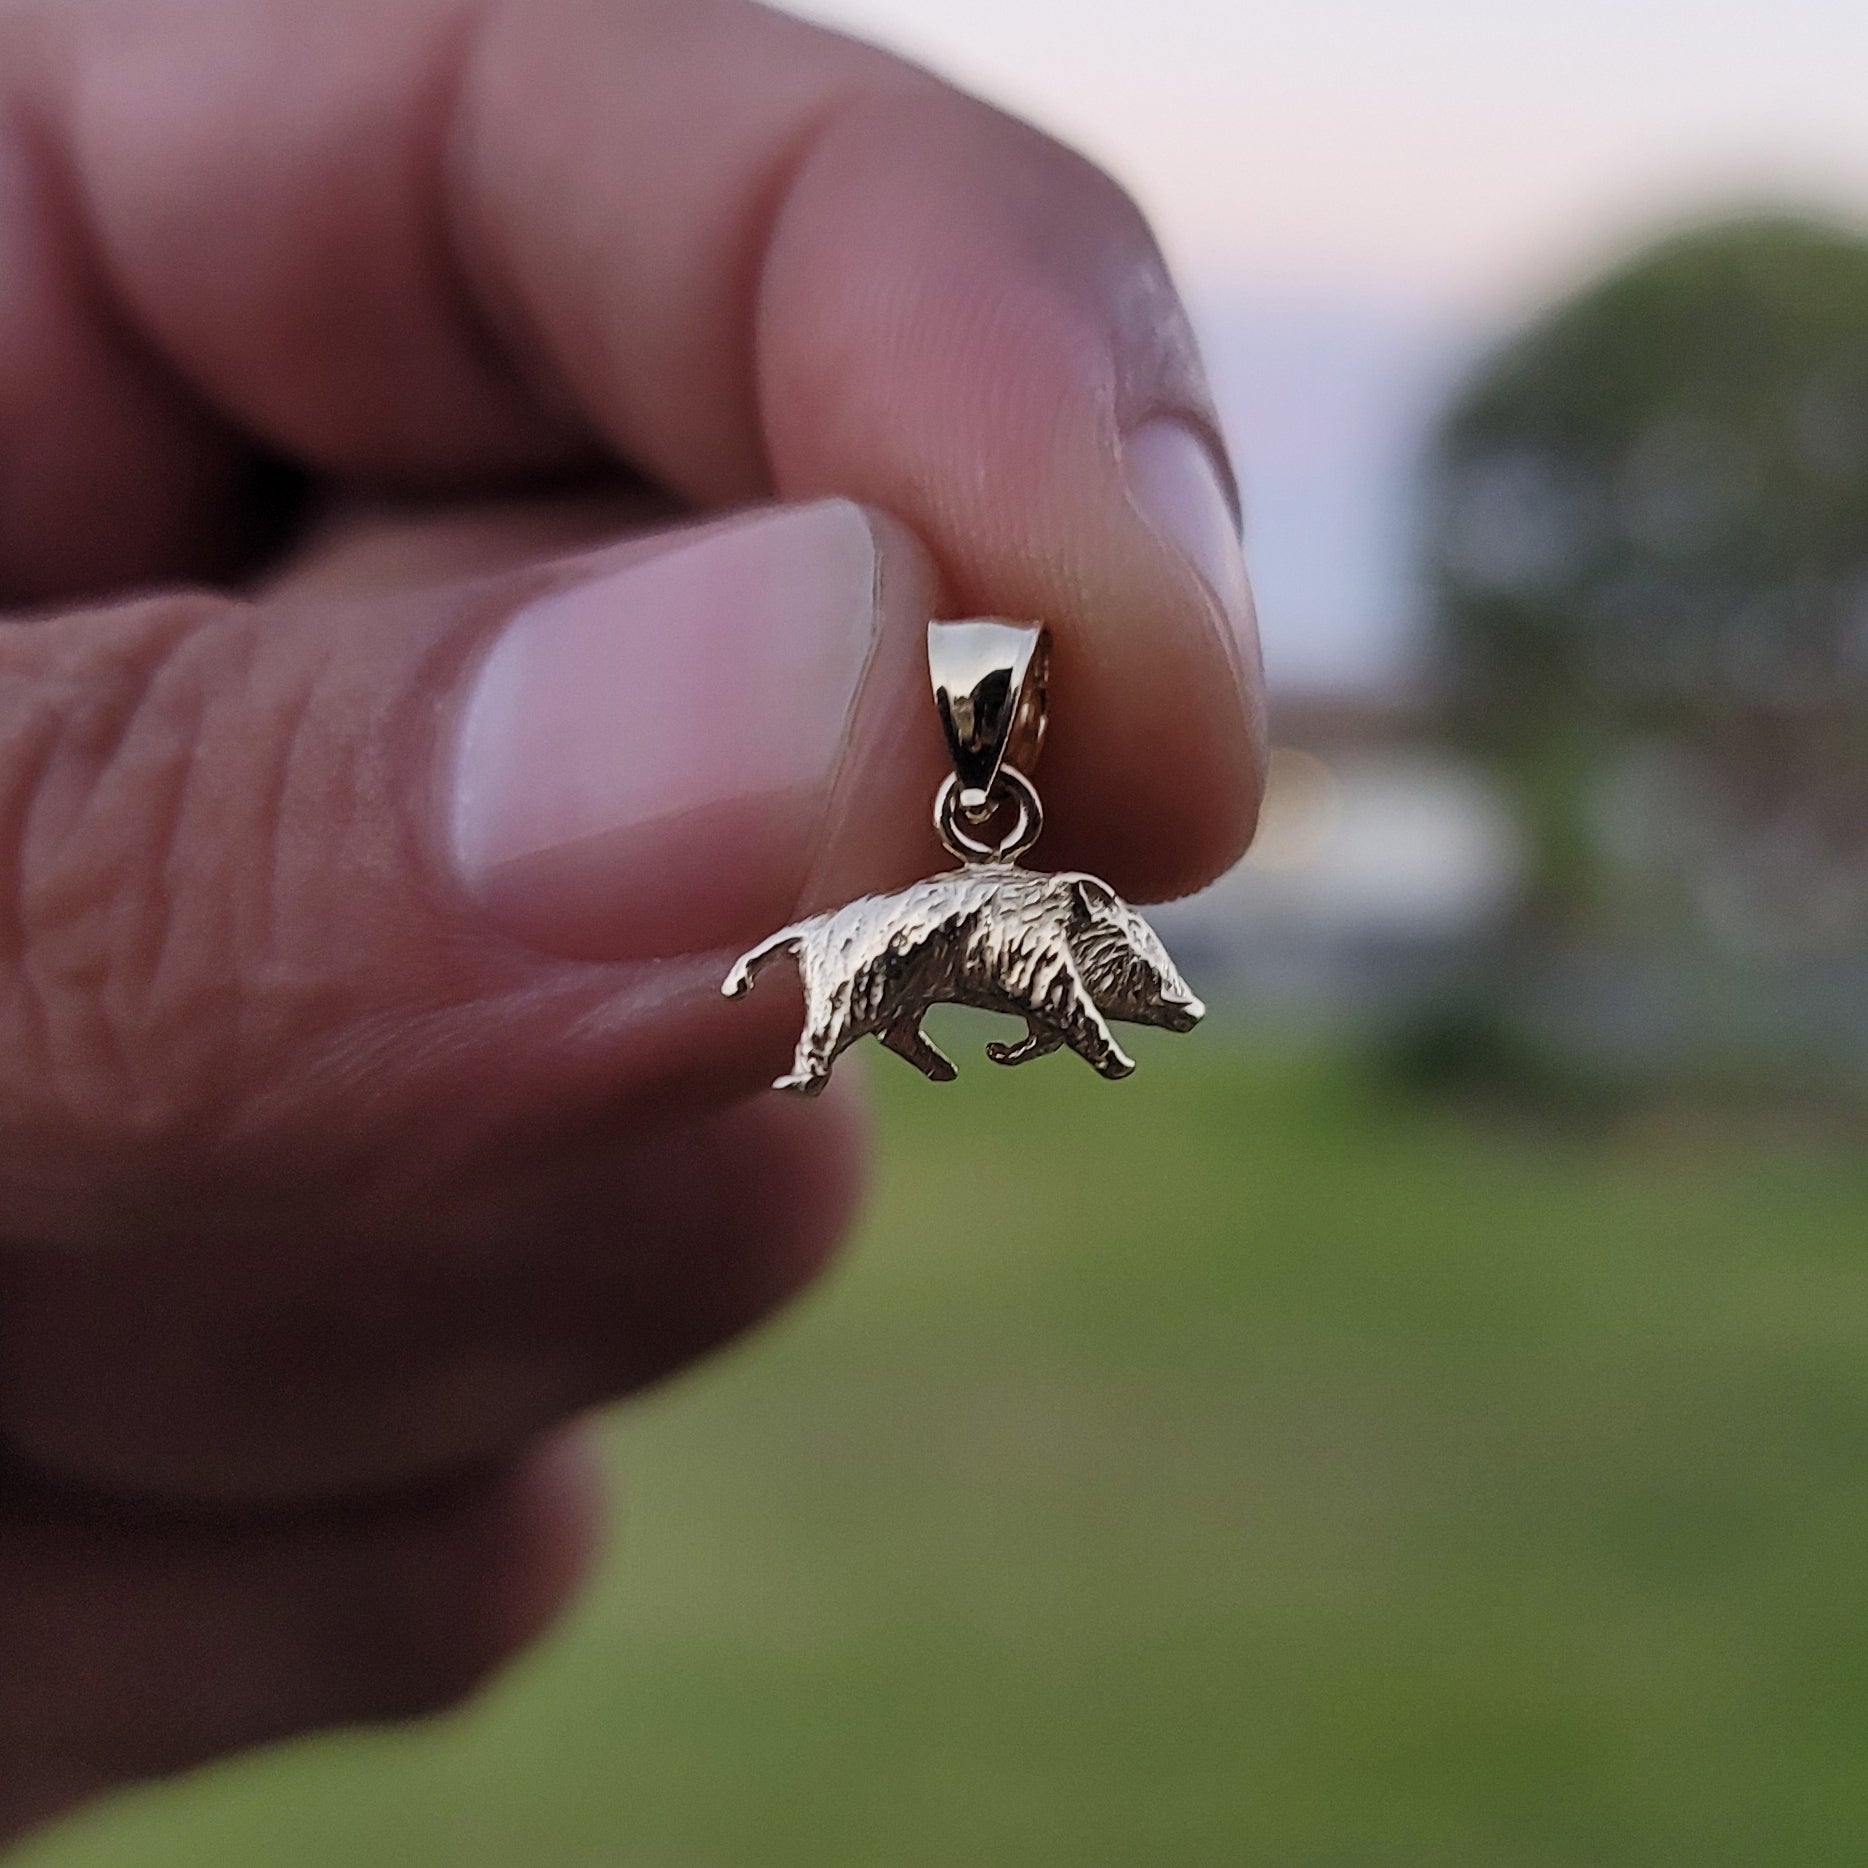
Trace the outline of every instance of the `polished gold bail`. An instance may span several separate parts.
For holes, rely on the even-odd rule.
[[[1047,723],[1049,640],[1043,626],[990,618],[928,624],[928,662],[937,707],[965,807],[978,810],[998,790],[1002,768],[1009,765],[1028,781],[1034,774]]]

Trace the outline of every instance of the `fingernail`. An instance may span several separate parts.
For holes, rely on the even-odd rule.
[[[469,890],[502,926],[554,952],[597,959],[648,957],[733,940],[789,905],[809,864],[853,703],[876,633],[881,576],[877,534],[859,505],[834,500],[699,531],[692,539],[554,591],[517,613],[498,635],[474,676],[455,737],[450,783],[453,856]]]
[[[1237,521],[1208,442],[1193,427],[1174,417],[1150,420],[1130,433],[1124,444],[1124,466],[1131,502],[1162,539],[1184,558],[1205,583],[1221,609],[1245,667],[1256,668],[1259,656],[1254,608]]]

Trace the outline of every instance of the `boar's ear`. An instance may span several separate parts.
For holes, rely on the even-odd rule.
[[[1118,899],[1110,886],[1095,877],[1084,875],[1074,879],[1074,891],[1084,911],[1093,917],[1107,913],[1117,907]]]

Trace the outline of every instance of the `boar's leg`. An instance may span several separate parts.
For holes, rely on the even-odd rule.
[[[1066,975],[1066,994],[1059,1008],[1058,1025],[1065,1043],[1107,1079],[1116,1080],[1132,1075],[1135,1065],[1118,1044],[1073,965]]]
[[[1062,1032],[1027,1017],[1027,1036],[1014,1044],[995,1041],[987,1043],[986,1053],[991,1061],[1006,1066],[1016,1066],[1053,1052],[1064,1045],[1065,1038]]]
[[[831,1066],[845,1042],[845,1018],[828,991],[816,952],[807,945],[799,953],[800,976],[805,998],[805,1018],[790,1073],[775,1080],[773,1088],[810,1096],[819,1095],[829,1083]]]
[[[882,1044],[912,1064],[931,1080],[938,1082],[952,1082],[957,1074],[954,1065],[926,1036],[920,1028],[918,1012],[899,1018],[879,1034]]]
[[[812,1045],[809,1032],[801,1041],[795,1055],[791,1072],[775,1079],[773,1089],[811,1096],[821,1094],[830,1081],[830,1060]]]
[[[1133,1074],[1135,1063],[1120,1047],[1098,1013],[1093,1025],[1072,1031],[1067,1040],[1073,1050],[1083,1057],[1106,1079],[1119,1080]]]

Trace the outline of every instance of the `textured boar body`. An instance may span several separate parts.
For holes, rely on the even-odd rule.
[[[1126,1076],[1133,1066],[1108,1030],[1108,1017],[1187,1030],[1203,1013],[1150,927],[1105,884],[1085,874],[1037,874],[1008,863],[977,863],[888,896],[870,897],[783,929],[739,960],[722,988],[732,998],[747,992],[757,971],[782,952],[796,956],[807,1012],[792,1071],[775,1086],[812,1095],[824,1088],[835,1056],[862,1036],[873,1035],[936,1080],[950,1080],[954,1068],[920,1031],[921,1016],[935,1003],[953,1003],[1024,1017],[1028,1036],[1014,1045],[988,1045],[993,1061],[1014,1065],[1068,1044],[1107,1077]]]

